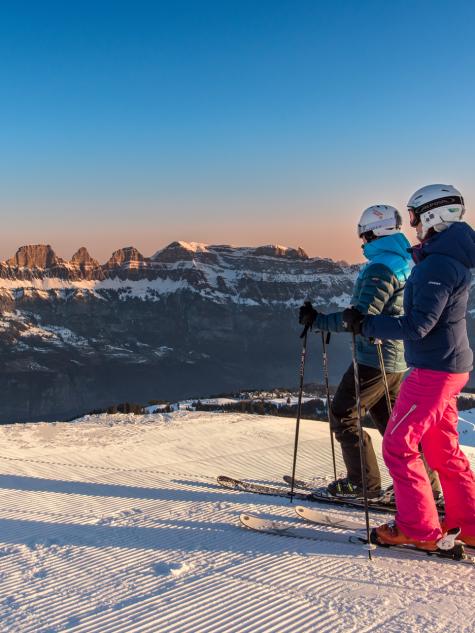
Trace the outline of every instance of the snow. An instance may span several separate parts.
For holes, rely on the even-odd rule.
[[[6,332],[11,328],[19,328],[18,336],[23,339],[38,338],[43,341],[58,347],[62,347],[69,345],[81,348],[83,352],[87,352],[89,347],[89,343],[87,339],[76,334],[68,328],[50,325],[40,325],[41,317],[36,314],[24,312],[18,310],[13,312],[4,311],[0,316],[0,332]],[[28,349],[29,347],[25,342],[19,342],[17,339],[11,342],[17,346],[17,349]],[[46,351],[40,349],[37,351]]]
[[[167,403],[165,404],[156,404],[148,406],[144,408],[145,413],[153,414],[154,413],[158,413],[164,411],[168,408],[169,404]]]
[[[187,250],[195,253],[198,252],[207,252],[208,250],[208,245],[204,243],[196,242],[188,242],[179,240],[178,243],[181,247]]]
[[[161,346],[154,350],[154,354],[160,357],[164,357],[169,355],[173,352],[173,348],[168,346]]]
[[[204,243],[196,242],[188,242],[180,240],[176,242],[177,245],[187,251],[195,253],[200,252],[208,252],[209,245]],[[169,249],[171,245],[169,245],[164,248],[160,249],[154,253],[151,258],[153,260],[163,252]]]
[[[348,294],[347,293],[343,293],[339,296],[335,296],[332,300],[338,307],[343,309],[349,307],[351,300],[352,297]]]
[[[275,483],[290,469],[295,421],[284,418],[180,411],[173,414],[88,416],[76,422],[6,425],[0,427],[0,609],[1,632],[130,632],[219,633],[378,632],[473,633],[475,571],[471,567],[425,558],[415,560],[404,553],[378,549],[371,564],[364,550],[342,543],[300,541],[250,532],[238,525],[239,513],[246,511],[289,521],[295,514],[287,500],[234,492],[217,486],[215,476],[222,474]],[[302,420],[297,475],[303,477],[332,473],[327,424]],[[326,511],[360,518],[362,512],[335,510],[325,506]],[[474,464],[475,449],[466,449]],[[376,432],[373,439],[379,450],[380,440]]]
[[[287,397],[277,398],[273,398],[267,401],[277,406],[285,405],[289,405],[293,406],[298,404],[298,396],[289,396]],[[314,397],[302,397],[302,404],[316,398]]]
[[[475,447],[475,408],[465,411],[459,412],[459,427],[458,425],[459,437],[460,443],[466,446]]]
[[[190,406],[194,403],[199,401],[201,404],[208,405],[214,405],[218,406],[223,405],[235,404],[239,402],[239,399],[236,398],[221,397],[217,398],[201,398],[189,401],[183,404],[189,404]]]
[[[27,289],[34,288],[32,289],[42,290],[73,289],[75,288],[93,291],[99,282],[82,279],[77,281],[61,279],[56,277],[34,277],[30,279],[13,279],[1,278],[0,283],[0,289],[16,290],[20,288]]]
[[[27,324],[26,329],[20,332],[20,336],[24,338],[34,337],[38,337],[60,347],[64,346],[64,344],[73,345],[79,347],[88,347],[89,343],[86,339],[77,335],[67,328],[56,326],[47,325],[42,326],[31,324]]]

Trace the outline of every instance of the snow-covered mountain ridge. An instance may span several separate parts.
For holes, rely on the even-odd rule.
[[[241,247],[182,242],[174,242],[147,258],[133,247],[119,249],[102,265],[82,246],[69,261],[59,257],[49,245],[23,245],[14,256],[0,264],[0,388],[5,396],[0,403],[0,421],[66,418],[120,402],[145,402],[153,398],[177,399],[198,396],[213,389],[230,390],[294,383],[292,361],[299,330],[295,309],[309,296],[317,306],[337,310],[347,305],[358,267],[326,259],[310,258],[302,250],[281,246]],[[340,342],[333,345],[335,360],[341,346]]]
[[[122,301],[131,298],[153,301],[178,291],[188,290],[215,302],[235,302],[249,305],[272,304],[298,305],[306,294],[338,305],[345,305],[349,299],[348,295],[357,267],[327,259],[309,258],[303,250],[274,245],[251,248],[181,242],[174,242],[146,258],[134,246],[116,250],[107,262],[101,265],[82,246],[69,262],[57,256],[50,245],[36,245],[22,246],[13,257],[0,264],[0,294],[5,299],[15,299],[24,296],[41,299],[58,299],[69,300],[89,294],[106,300],[116,292]]]

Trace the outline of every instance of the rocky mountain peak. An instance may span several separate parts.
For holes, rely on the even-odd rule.
[[[95,259],[91,257],[86,247],[80,247],[72,257],[70,262],[80,267],[91,268],[96,268],[100,266],[99,262]]]
[[[128,246],[115,251],[111,256],[105,266],[109,268],[114,268],[126,265],[140,264],[147,260],[134,246]]]
[[[254,249],[253,254],[259,256],[266,256],[283,258],[304,260],[309,259],[307,254],[303,249],[299,247],[296,249],[279,245],[265,245],[267,246],[258,247]]]
[[[24,245],[19,248],[14,256],[7,261],[8,265],[16,267],[33,269],[34,268],[46,269],[51,268],[63,263],[63,260],[57,256],[50,245]]]
[[[207,245],[199,243],[190,243],[183,241],[174,241],[164,248],[156,252],[151,259],[158,262],[168,263],[176,261],[193,260],[197,253],[207,253]]]

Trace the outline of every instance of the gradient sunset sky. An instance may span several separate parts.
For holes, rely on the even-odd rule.
[[[20,1],[0,4],[0,118],[0,202],[3,220],[0,235],[0,259],[8,258],[23,243],[48,243],[65,259],[83,244],[102,262],[117,248],[133,244],[146,256],[174,240],[253,245],[272,243],[303,247],[310,255],[355,261],[362,259],[354,227],[362,210],[373,203],[389,203],[404,210],[408,197],[417,187],[434,182],[454,183],[465,195],[470,222],[475,201],[475,3],[469,1],[407,0],[262,0],[130,1],[32,2]]]

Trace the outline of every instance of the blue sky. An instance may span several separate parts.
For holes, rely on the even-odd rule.
[[[360,256],[354,228],[361,210],[371,204],[384,202],[402,207],[413,190],[431,182],[449,182],[462,189],[470,209],[474,202],[475,134],[475,6],[472,2],[343,0],[321,1],[246,0],[150,2],[8,2],[0,4],[0,114],[3,125],[0,149],[0,203],[5,226],[0,235],[0,257],[9,257],[23,243],[49,243],[66,258],[81,244],[103,261],[117,247],[133,244],[148,255],[174,239],[241,244],[281,243],[305,248],[310,254],[355,260]]]

